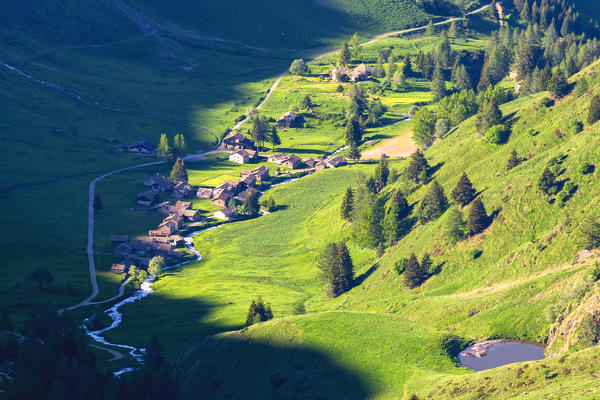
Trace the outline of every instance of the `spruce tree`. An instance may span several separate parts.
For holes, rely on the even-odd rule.
[[[269,141],[273,147],[273,151],[275,148],[275,147],[281,144],[281,140],[278,134],[276,126],[274,125],[271,130],[269,137]]]
[[[406,54],[403,61],[403,64],[401,72],[405,78],[411,77],[413,74],[413,70],[409,54]]]
[[[430,270],[433,263],[433,262],[429,254],[430,253],[425,253],[422,258],[420,265],[422,270],[425,275],[425,279],[430,273]]]
[[[408,203],[401,190],[399,188],[390,201],[390,206],[384,218],[383,224],[385,237],[390,245],[395,244],[403,234],[402,221],[409,215],[410,209]]]
[[[173,151],[174,149],[175,154],[179,157],[185,156],[187,153],[187,146],[183,134],[176,134],[174,138]]]
[[[448,33],[448,36],[454,38],[458,37],[458,28],[456,22],[456,20],[453,20],[450,25]]]
[[[582,246],[586,249],[591,250],[600,247],[600,222],[594,217],[589,217],[581,224],[581,230],[579,234],[579,241]]]
[[[420,265],[415,254],[413,252],[409,258],[406,267],[404,271],[404,277],[405,283],[408,288],[415,288],[422,284],[426,280],[426,275]]]
[[[419,146],[425,148],[430,146],[433,142],[435,138],[435,125],[438,117],[428,108],[420,108],[415,114],[413,121],[413,138]]]
[[[430,185],[426,194],[420,204],[418,212],[419,220],[422,223],[426,223],[435,219],[442,215],[448,205],[448,202],[443,189],[439,183],[435,179]]]
[[[430,167],[424,155],[420,149],[417,149],[411,156],[407,167],[405,171],[407,178],[415,183],[424,182],[423,175],[428,176]]]
[[[552,76],[548,84],[547,90],[551,93],[551,95],[557,98],[561,98],[568,94],[569,84],[562,70],[557,69]]]
[[[354,277],[353,268],[353,263],[346,244],[342,241],[337,244],[337,250],[340,269],[339,270],[339,275],[338,279],[340,292],[344,292],[351,289]]]
[[[451,197],[454,202],[462,206],[467,205],[473,198],[476,192],[471,183],[468,177],[464,171],[457,184],[451,193]]]
[[[258,297],[257,299],[252,301],[247,315],[246,326],[252,325],[256,323],[263,322],[272,319],[273,315],[270,306],[264,304],[262,298]]]
[[[436,65],[434,72],[433,79],[431,86],[431,90],[433,97],[433,102],[437,102],[444,98],[446,94],[446,86],[440,63],[438,62]]]
[[[600,120],[600,98],[598,95],[594,95],[591,99],[589,109],[588,111],[587,122],[591,125]]]
[[[360,40],[357,33],[354,33],[350,40],[350,47],[351,51],[352,59],[356,61],[360,60],[361,55],[362,51],[362,47],[360,45]]]
[[[378,187],[379,191],[387,185],[389,174],[389,170],[388,163],[387,159],[382,156],[381,155],[378,165],[375,170],[374,175],[375,180]]]
[[[345,67],[350,63],[351,59],[351,53],[347,42],[344,42],[342,49],[339,56],[339,64],[341,67]]]
[[[174,164],[170,175],[171,180],[176,183],[183,181],[187,182],[188,178],[187,172],[185,168],[185,164],[183,159],[178,157]]]
[[[545,167],[538,181],[538,190],[545,194],[550,194],[551,190],[555,185],[555,176],[548,167]]]
[[[170,148],[170,147],[167,136],[165,133],[161,134],[159,143],[156,154],[159,159],[164,160],[172,159],[173,158],[173,154]]]
[[[474,201],[469,210],[467,217],[467,230],[469,235],[474,235],[480,233],[487,227],[488,223],[488,217],[484,206],[482,201],[479,198]]]
[[[382,224],[384,216],[384,203],[382,199],[378,197],[374,203],[370,205],[370,208],[368,216],[366,238],[367,243],[370,247],[375,248],[380,243],[384,241],[383,230]]]
[[[500,124],[502,119],[502,113],[495,98],[485,100],[480,107],[476,117],[476,125],[477,129],[480,134],[484,134],[492,127]]]
[[[343,197],[340,209],[340,213],[343,219],[348,220],[346,221],[351,221],[352,217],[353,205],[354,197],[352,187],[349,186],[346,191]]]
[[[313,103],[309,94],[306,94],[302,101],[301,108],[307,111],[312,111],[313,106],[314,108],[314,103]]]
[[[250,216],[254,216],[258,214],[260,210],[259,198],[258,197],[258,192],[252,189],[247,195],[243,204],[243,209],[244,213]]]
[[[355,162],[360,159],[361,155],[361,154],[355,141],[352,141],[349,146],[350,146],[348,156],[351,159]]]
[[[449,243],[454,244],[464,238],[466,226],[466,222],[464,221],[463,216],[461,212],[458,208],[454,207],[448,211],[448,217],[446,221],[445,230],[446,236],[448,239]]]
[[[506,169],[509,170],[513,169],[514,168],[520,164],[520,160],[517,154],[516,150],[513,149],[507,162]]]

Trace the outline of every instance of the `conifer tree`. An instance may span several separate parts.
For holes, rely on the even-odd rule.
[[[188,178],[187,172],[185,168],[185,164],[183,159],[178,157],[174,164],[170,175],[171,180],[176,183],[183,181],[187,182]]]
[[[259,202],[258,193],[257,191],[251,190],[246,197],[243,204],[243,209],[244,213],[250,216],[254,216],[258,214],[260,210],[260,206]]]
[[[516,151],[516,150],[513,149],[507,162],[506,169],[508,170],[512,170],[510,169],[514,168],[520,164],[520,160]]]
[[[257,299],[252,301],[247,315],[246,326],[252,325],[256,323],[263,322],[272,319],[273,315],[270,306],[264,304],[262,298],[258,297]]]
[[[446,87],[445,82],[440,63],[436,63],[436,66],[434,71],[432,84],[431,86],[431,90],[433,97],[434,102],[437,102],[444,98],[446,94]]]
[[[450,25],[448,33],[448,36],[454,38],[458,37],[458,27],[456,21],[457,20],[453,20]]]
[[[275,148],[275,147],[281,144],[281,140],[278,134],[276,126],[274,125],[271,130],[269,137],[269,141],[273,147],[273,151]]]
[[[462,206],[467,205],[473,198],[476,192],[471,183],[468,177],[464,171],[457,184],[451,193],[451,197],[454,202]]]
[[[435,136],[435,126],[437,119],[436,115],[428,108],[420,108],[415,114],[413,124],[413,129],[414,133],[413,138],[420,147],[429,147],[433,143]]]
[[[426,177],[429,175],[430,167],[424,155],[420,149],[418,149],[410,156],[409,164],[406,169],[405,172],[408,179],[416,183],[422,182],[426,181],[422,179],[424,174]]]
[[[350,290],[352,286],[354,276],[353,271],[353,265],[352,260],[345,242],[342,241],[337,244],[337,249],[339,264],[340,267],[337,280],[339,289],[342,293],[343,292]]]
[[[452,77],[452,82],[454,83],[456,90],[460,91],[465,90],[472,90],[472,83],[465,66],[463,64],[459,63],[456,68],[453,72]]]
[[[587,120],[588,124],[592,125],[593,124],[599,120],[600,120],[600,97],[597,95],[593,95],[595,96],[592,96],[588,112]]]
[[[355,141],[352,141],[349,146],[350,146],[348,156],[351,159],[355,162],[360,159],[361,155],[361,154]]]
[[[159,143],[156,154],[159,159],[164,160],[172,159],[173,158],[173,154],[170,148],[170,147],[167,136],[165,133],[161,134]]]
[[[306,94],[305,97],[304,97],[301,105],[302,109],[306,110],[307,111],[312,111],[313,106],[314,108],[314,103],[313,103],[311,98],[309,94]]]
[[[409,215],[410,209],[407,201],[402,191],[398,189],[392,198],[390,206],[383,223],[385,230],[385,236],[390,244],[391,245],[395,244],[402,235],[402,221]]]
[[[264,116],[258,115],[252,120],[253,124],[251,134],[253,140],[255,144],[258,149],[264,146],[264,142],[268,139],[269,128],[267,119]]]
[[[403,90],[406,86],[406,81],[405,76],[402,71],[398,70],[394,73],[392,80],[392,82],[394,86],[394,90],[398,91]]]
[[[339,64],[341,67],[345,67],[350,63],[351,59],[352,56],[347,42],[344,42],[342,49],[339,56]]]
[[[366,239],[367,243],[370,247],[374,248],[380,243],[384,241],[383,232],[382,222],[384,217],[384,204],[382,199],[378,198],[369,208],[367,232],[366,233]]]
[[[557,69],[552,76],[548,84],[547,90],[551,93],[551,95],[557,98],[561,98],[568,94],[569,84],[562,70]]]
[[[580,233],[579,234],[579,241],[582,246],[586,249],[591,250],[600,247],[600,223],[595,216],[591,216],[586,219],[582,224]]]
[[[360,60],[361,55],[362,51],[362,47],[360,45],[360,40],[357,33],[354,33],[350,40],[350,47],[351,51],[352,59],[356,61]]]
[[[352,217],[353,206],[354,196],[353,192],[352,187],[349,186],[346,191],[342,199],[341,208],[340,206],[340,211],[342,218],[348,221],[351,221]]]
[[[435,219],[442,215],[448,205],[448,202],[443,189],[439,183],[435,179],[430,185],[426,194],[420,204],[418,212],[419,220],[422,223],[426,223]]]
[[[500,124],[502,119],[502,113],[495,98],[485,99],[480,107],[476,117],[476,125],[477,129],[480,134],[484,134],[492,127]]]
[[[328,295],[335,298],[352,287],[353,279],[353,265],[352,260],[346,245],[343,241],[338,243],[329,243],[325,248],[319,259],[317,266],[323,271],[322,275],[328,286]]]
[[[458,208],[454,207],[449,210],[447,219],[445,227],[445,232],[449,242],[453,244],[464,238],[466,226],[466,222],[464,221],[463,216],[461,212]]]
[[[545,194],[549,194],[554,187],[556,183],[555,182],[555,176],[548,167],[545,167],[538,181],[538,190]]]
[[[376,78],[385,78],[386,73],[385,75],[384,59],[381,57],[379,57],[375,66],[372,73]]]
[[[421,285],[426,279],[426,275],[424,271],[418,261],[416,256],[413,252],[409,257],[404,273],[404,277],[405,283],[408,288],[415,288]]]
[[[432,20],[429,20],[429,21],[426,27],[426,36],[428,36],[430,37],[435,35],[435,27]]]
[[[409,54],[406,54],[403,60],[403,66],[401,71],[404,77],[407,78],[412,76],[413,74],[413,70],[411,60]]]
[[[382,156],[381,155],[378,165],[375,170],[374,175],[375,180],[377,185],[380,190],[387,185],[389,174],[389,170],[388,163],[387,159]]]
[[[467,217],[467,230],[469,235],[473,235],[477,234],[481,232],[487,227],[488,223],[488,217],[484,206],[482,201],[479,198],[474,201],[469,210]]]
[[[422,258],[420,265],[425,277],[425,278],[430,274],[430,270],[433,263],[429,253],[425,253]]]

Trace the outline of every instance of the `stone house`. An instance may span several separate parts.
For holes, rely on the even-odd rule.
[[[277,127],[284,129],[295,128],[301,128],[304,126],[305,120],[303,116],[294,112],[290,111],[277,119],[276,122]]]
[[[144,185],[153,187],[151,188],[156,191],[163,192],[168,191],[172,189],[174,185],[172,181],[168,178],[164,176],[157,173],[156,175],[150,177],[145,179],[143,183]]]
[[[234,206],[225,208],[222,209],[217,211],[213,214],[215,218],[227,221],[230,221],[236,218],[238,214],[237,210],[238,209]]]
[[[149,191],[143,192],[137,195],[137,203],[141,205],[148,206],[153,206],[157,204],[160,200],[160,195],[155,191],[151,190]]]
[[[226,149],[235,150],[250,149],[254,149],[254,143],[244,135],[238,132],[232,132],[226,136],[222,141],[223,145]]]
[[[188,198],[192,195],[193,191],[193,189],[191,185],[184,181],[180,181],[182,182],[177,183],[173,188],[172,196],[176,199],[181,199]]]
[[[213,194],[213,189],[211,188],[199,188],[197,192],[196,197],[200,199],[208,199],[212,198]]]
[[[290,155],[289,157],[284,160],[281,164],[283,167],[292,169],[296,169],[302,166],[302,159],[299,157],[295,155]]]
[[[367,80],[370,75],[372,74],[373,68],[374,67],[368,66],[363,63],[355,68],[350,74],[350,79],[354,82],[362,81]]]
[[[345,157],[339,156],[325,161],[328,167],[331,168],[336,168],[347,164]]]
[[[250,162],[256,160],[257,156],[257,151],[253,150],[249,150],[243,149],[231,154],[230,153],[229,160],[232,162],[240,164],[245,164]]]
[[[124,144],[121,148],[122,151],[127,152],[145,154],[154,154],[156,150],[156,146],[146,139],[125,145]]]

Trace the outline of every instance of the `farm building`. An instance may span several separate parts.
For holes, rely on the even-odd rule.
[[[342,166],[346,164],[346,160],[344,157],[340,156],[333,158],[325,161],[328,167],[331,168],[336,168]]]
[[[155,191],[151,190],[149,191],[143,192],[137,195],[137,203],[141,205],[148,206],[153,206],[157,204],[160,200],[160,195]]]
[[[352,71],[350,75],[350,79],[354,82],[362,81],[367,80],[370,75],[372,74],[373,68],[374,67],[368,66],[363,63],[357,67]]]
[[[234,150],[253,149],[254,147],[254,143],[244,135],[238,132],[232,132],[225,137],[222,142],[226,149]]]
[[[228,221],[232,220],[236,218],[238,214],[237,211],[237,207],[234,206],[230,207],[224,208],[213,213],[214,217],[223,220]]]
[[[251,170],[245,170],[241,171],[241,178],[243,179],[249,176],[254,176],[256,180],[257,183],[260,183],[264,180],[269,178],[269,171],[267,167],[265,166],[261,166]]]
[[[295,113],[291,111],[289,111],[279,118],[277,119],[276,123],[277,127],[285,129],[292,128],[301,128],[304,126],[305,120],[303,116]]]
[[[200,199],[208,199],[212,198],[213,194],[213,189],[209,188],[199,188],[197,192],[196,197]]]
[[[229,159],[231,161],[240,164],[245,164],[251,161],[254,161],[257,157],[257,152],[253,150],[249,150],[243,149],[245,150],[240,150],[234,153],[230,154]]]
[[[172,196],[176,199],[181,199],[188,198],[192,195],[193,191],[193,190],[192,186],[187,183],[188,182],[181,181],[173,187],[173,189]]]
[[[213,205],[222,207],[226,207],[228,202],[233,196],[233,194],[229,191],[225,190],[221,190],[218,192],[216,191],[211,203]]]
[[[157,174],[148,178],[144,180],[143,184],[147,186],[151,186],[153,190],[156,190],[162,192],[167,191],[172,189],[174,184],[170,179],[164,176],[157,173]]]
[[[349,71],[348,68],[343,67],[341,68],[334,68],[331,72],[331,76],[332,80],[339,83],[342,82],[347,82],[348,80]]]
[[[299,168],[302,164],[302,159],[299,157],[295,155],[291,155],[285,159],[281,164],[283,167],[293,169]]]

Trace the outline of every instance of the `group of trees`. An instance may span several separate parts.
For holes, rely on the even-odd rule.
[[[248,312],[246,320],[246,326],[252,325],[256,323],[263,322],[272,319],[273,315],[269,304],[264,303],[261,297],[256,298],[258,299],[252,301],[250,306]]]
[[[331,297],[336,297],[349,290],[352,286],[354,278],[353,265],[352,260],[345,242],[340,242],[336,243],[329,243],[322,252],[317,265],[322,270],[322,278],[327,284],[326,292]]]
[[[267,142],[271,144],[273,149],[282,143],[275,125],[270,126],[268,119],[258,113],[256,109],[253,109],[253,111],[248,113],[248,117],[252,123],[252,128],[249,132],[251,137],[255,144],[257,149],[265,148],[265,143]]]
[[[188,152],[186,143],[185,138],[183,134],[175,134],[173,141],[173,147],[170,146],[168,137],[164,132],[160,137],[159,143],[156,154],[159,159],[164,160],[168,160],[173,158],[174,156],[181,157],[185,156]]]
[[[432,265],[432,261],[430,256],[428,253],[424,254],[420,263],[413,252],[408,259],[404,262],[405,266],[403,274],[405,283],[408,288],[412,289],[417,287],[427,280],[430,275],[430,269]]]
[[[128,270],[128,275],[136,282],[141,285],[144,282],[148,280],[150,276],[157,277],[162,274],[163,270],[166,265],[165,259],[161,256],[154,256],[150,261],[147,269],[140,268],[134,265],[131,265]]]
[[[365,127],[372,127],[380,125],[380,117],[384,114],[385,110],[380,100],[374,100],[369,103],[367,101],[367,97],[361,84],[353,84],[348,92],[348,106],[347,119],[345,131],[345,143],[350,148],[349,157],[355,160],[361,157],[358,147],[362,141]]]
[[[79,325],[70,319],[68,314],[57,316],[55,310],[40,308],[32,310],[20,331],[20,339],[15,333],[7,333],[0,338],[0,362],[4,365],[11,365],[9,372],[13,380],[2,379],[2,393],[5,398],[39,400],[72,400],[85,398],[92,400],[130,400],[142,398],[151,400],[168,398],[175,400],[180,399],[180,393],[173,370],[173,365],[166,361],[163,348],[155,337],[147,346],[142,366],[136,370],[117,377],[99,366],[86,337]],[[14,329],[8,318],[2,318],[2,329]]]

